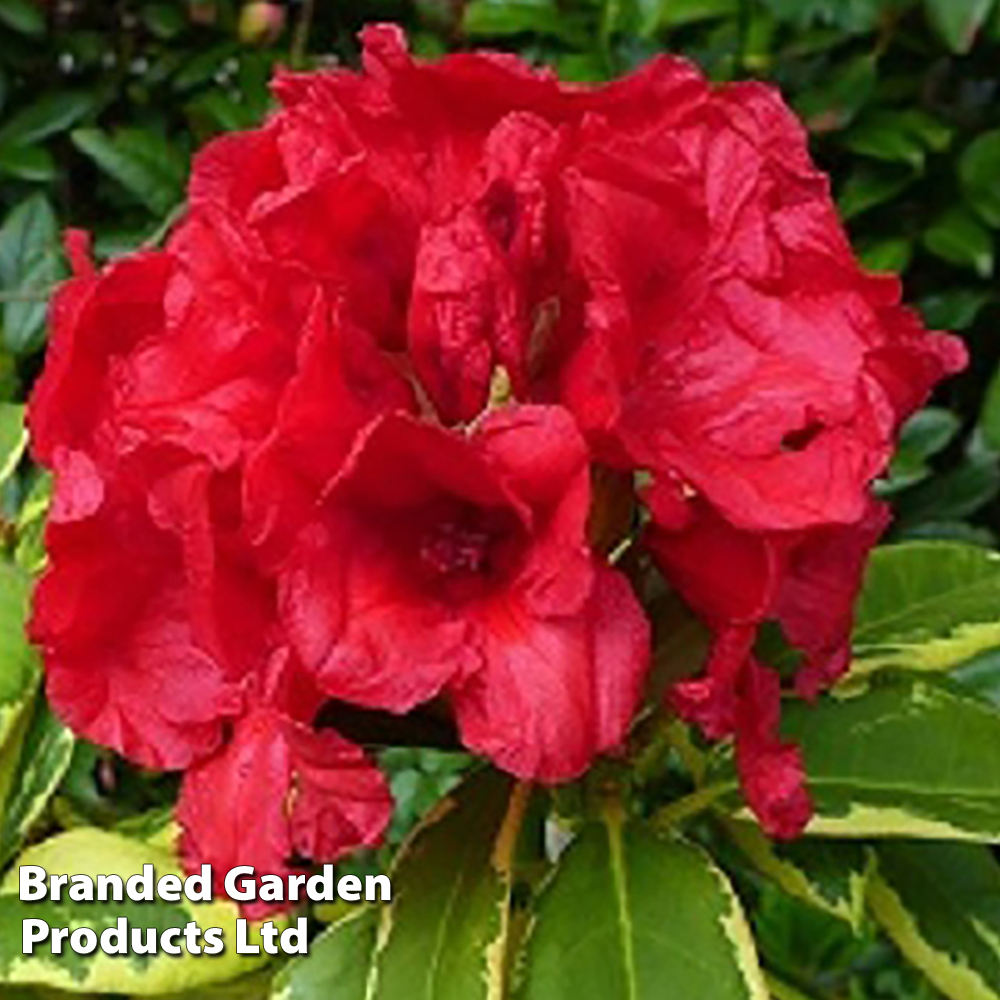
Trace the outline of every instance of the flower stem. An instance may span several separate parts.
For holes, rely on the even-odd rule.
[[[658,827],[673,827],[708,810],[722,797],[735,789],[732,783],[722,783],[701,788],[665,806],[654,814],[653,821]]]
[[[300,69],[304,66],[308,50],[308,46],[315,9],[315,0],[305,0],[302,11],[295,29],[291,48],[290,61],[293,69]]]

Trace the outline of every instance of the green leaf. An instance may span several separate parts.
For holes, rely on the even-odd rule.
[[[866,53],[846,63],[833,72],[830,78],[819,87],[805,92],[795,101],[795,108],[805,120],[808,128],[815,133],[825,133],[842,129],[850,125],[872,96],[877,80],[876,60]]]
[[[901,540],[906,542],[927,541],[959,543],[994,550],[998,548],[999,537],[988,528],[971,524],[966,521],[925,521],[906,527],[901,533]]]
[[[913,253],[913,242],[906,238],[894,238],[870,242],[862,246],[860,250],[860,256],[865,267],[874,272],[897,274],[904,272],[908,267],[912,259]]]
[[[572,44],[581,45],[580,31],[572,32],[573,18],[561,12],[551,0],[474,0],[465,9],[463,17],[463,31],[471,37],[503,37],[525,33],[535,33],[563,39]]]
[[[52,477],[47,473],[37,474],[21,507],[16,524],[17,544],[15,551],[15,562],[22,570],[31,575],[37,574],[43,567],[47,558],[44,543],[45,520],[51,500]]]
[[[258,116],[253,108],[237,94],[233,96],[221,90],[209,90],[200,94],[185,106],[185,111],[196,135],[212,135],[225,131],[234,131],[251,128],[257,124]]]
[[[27,640],[24,629],[30,588],[28,579],[20,570],[8,563],[0,561],[0,712],[6,706],[21,703],[30,692],[39,670],[35,656]]]
[[[178,902],[72,902],[64,897],[63,901],[20,902],[16,867],[0,888],[0,982],[15,985],[44,985],[76,992],[156,994],[190,990],[236,978],[267,962],[267,956],[237,955],[234,946],[238,908],[227,900],[207,903]],[[160,952],[154,956],[106,956],[99,950],[90,955],[79,955],[64,947],[62,955],[53,955],[47,941],[36,946],[34,955],[24,956],[21,950],[21,921],[35,917],[55,926],[91,927],[98,932],[115,925],[119,917],[126,917],[131,928],[182,928],[192,919],[202,928],[221,927],[228,946],[223,954],[215,956],[183,954],[176,957]],[[40,865],[50,874],[118,874],[124,879],[141,872],[143,864],[153,863],[157,877],[168,873],[183,874],[173,854],[155,846],[92,827],[82,827],[50,839],[22,854],[17,865]]]
[[[881,13],[883,0],[765,0],[766,7],[780,19],[802,27],[815,23],[827,24],[849,33],[864,33],[873,30]]]
[[[872,554],[857,607],[853,635],[854,655],[849,682],[877,670],[893,667],[914,671],[947,671],[1000,644],[1000,553],[958,543],[936,542],[914,542],[881,547]]]
[[[138,129],[122,129],[111,136],[99,129],[78,129],[72,133],[72,139],[77,148],[92,159],[100,169],[114,179],[155,214],[164,216],[183,200],[186,160],[168,141],[158,134]]]
[[[17,774],[17,766],[27,724],[30,717],[31,698],[27,697],[23,700],[0,708],[0,820],[5,816],[6,801]]]
[[[172,82],[175,90],[183,91],[209,85],[217,75],[227,61],[240,56],[240,45],[233,40],[215,46],[194,51],[183,67],[174,77]]]
[[[75,736],[52,712],[44,698],[40,696],[25,736],[11,785],[0,831],[0,870],[4,869],[20,849],[60,784],[70,765],[75,744]]]
[[[417,994],[425,999],[498,1000],[505,996],[513,853],[528,797],[525,786],[512,787],[511,779],[491,771],[479,772],[443,800],[403,846],[395,862],[392,878],[394,899],[383,909],[367,1000],[407,1000]]]
[[[848,176],[838,196],[838,206],[845,219],[850,220],[895,198],[914,182],[914,174],[910,171],[898,168],[880,167],[862,163],[855,167]]]
[[[37,146],[3,145],[0,149],[0,173],[31,182],[48,182],[56,177],[56,167],[52,156],[45,147]]]
[[[4,817],[7,798],[16,777],[23,739],[30,718],[34,695],[40,676],[36,659],[25,635],[25,627],[29,589],[28,579],[17,568],[5,562],[0,562],[0,821]]]
[[[0,145],[31,145],[68,130],[96,110],[101,101],[100,95],[90,91],[61,90],[45,94],[13,116],[0,130]]]
[[[0,0],[0,21],[13,30],[23,34],[35,36],[45,34],[45,18],[41,7],[33,0]]]
[[[970,210],[960,206],[949,210],[937,219],[924,233],[923,242],[927,249],[936,256],[956,266],[973,270],[984,279],[992,275],[994,267],[994,249],[992,235]]]
[[[772,884],[762,884],[756,894],[752,916],[755,939],[763,963],[768,970],[801,982],[813,983],[830,972],[849,969],[872,954],[862,938],[841,920],[809,904],[802,902]],[[863,1000],[876,1000],[866,996]],[[917,1000],[908,996],[906,1000]]]
[[[927,154],[931,152],[942,152],[950,145],[952,130],[928,113],[914,109],[904,111],[879,109],[865,114],[845,135],[844,144],[854,152],[882,161],[905,164],[914,170],[921,171],[924,167]]]
[[[910,487],[928,478],[932,470],[927,462],[947,447],[955,438],[961,429],[961,419],[951,411],[942,407],[926,407],[909,419],[902,429],[898,446],[890,468],[889,475],[880,485],[880,494],[888,495]]]
[[[816,1000],[816,998],[808,996],[798,988],[786,982],[777,976],[771,973],[767,973],[765,977],[770,994],[773,1000]]]
[[[970,844],[889,842],[877,846],[878,870],[871,887],[869,902],[874,915],[908,960],[918,967],[943,994],[953,1000],[997,1000],[1000,996],[1000,869],[988,848]]]
[[[869,688],[846,698],[826,697],[815,708],[798,702],[786,705],[781,726],[786,737],[801,746],[816,814],[807,833],[840,838],[870,838],[903,837],[1000,842],[1000,712],[973,695],[939,678],[891,674],[873,676]],[[715,763],[709,783],[734,790],[719,797],[721,805],[739,806],[730,758]]]
[[[661,0],[651,5],[646,15],[643,34],[651,34],[662,29],[677,28],[696,23],[730,17],[738,12],[738,0]]]
[[[995,500],[1000,494],[1000,462],[997,455],[977,433],[971,438],[962,461],[956,466],[936,475],[898,500],[896,507],[896,531],[903,535],[926,521],[941,522],[965,520]]]
[[[992,300],[993,296],[990,290],[979,288],[951,288],[927,297],[921,302],[921,307],[926,323],[934,329],[958,331],[966,329],[973,324],[984,307]]]
[[[195,990],[160,995],[159,1000],[271,1000],[271,987],[274,980],[274,968],[268,967],[250,974],[212,987],[203,987]],[[339,994],[333,994],[330,1000],[352,1000]],[[54,996],[49,1000],[58,1000]]]
[[[41,193],[30,196],[9,213],[0,229],[0,286],[10,299],[3,304],[3,343],[13,354],[28,354],[39,345],[44,328],[48,296],[62,272],[58,225],[53,208],[46,197]]]
[[[268,1000],[272,997],[271,988],[275,977],[273,967],[267,967],[250,974],[215,986],[199,988],[195,990],[160,995],[158,1000]],[[333,994],[330,1000],[341,1000],[340,994]],[[54,997],[50,1000],[58,1000]]]
[[[15,471],[23,455],[27,445],[27,433],[24,422],[24,406],[18,404],[0,403],[0,487],[4,484]]]
[[[726,822],[726,830],[732,840],[757,869],[791,895],[848,923],[857,930],[861,925],[864,917],[865,897],[871,866],[871,855],[868,847],[853,842],[812,839],[785,843],[769,840],[755,824],[732,820]]]
[[[168,1],[144,5],[141,16],[144,24],[155,37],[167,40],[171,39],[183,32],[186,22],[184,11]]]
[[[540,899],[523,966],[523,987],[518,1000],[642,1000],[675,997],[689,1000],[767,1000],[768,993],[761,974],[752,938],[738,901],[727,880],[700,849],[642,825],[628,823],[611,814],[605,822],[588,824],[561,858],[555,874]]]
[[[1000,650],[993,650],[960,667],[950,677],[978,696],[1000,707]]]
[[[1000,227],[1000,133],[1000,129],[980,135],[964,152],[959,163],[960,174],[967,200],[975,209],[986,223],[994,227]]]
[[[993,8],[995,0],[925,0],[925,8],[930,22],[951,50],[958,54],[968,53],[974,45],[979,32]]]
[[[983,438],[988,446],[995,450],[1000,451],[1000,368],[998,368],[992,379],[987,392],[979,424]]]
[[[311,943],[308,956],[295,957],[282,971],[275,981],[271,1000],[365,1000],[372,956],[375,948],[379,921],[379,911],[373,907],[366,907],[347,916],[332,925]]]

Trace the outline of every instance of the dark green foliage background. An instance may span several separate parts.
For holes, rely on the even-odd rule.
[[[287,28],[266,46],[241,40],[236,0],[0,0],[0,402],[23,402],[43,359],[45,299],[64,270],[58,232],[67,224],[93,230],[99,257],[109,258],[159,238],[180,206],[190,156],[211,135],[259,122],[268,107],[267,79],[276,63],[303,67],[331,60],[352,63],[357,57],[356,29],[369,20],[396,20],[407,27],[415,50],[429,56],[476,45],[503,48],[556,67],[565,80],[602,80],[630,70],[655,53],[667,50],[694,59],[717,81],[754,77],[778,84],[811,129],[817,160],[827,169],[855,245],[870,268],[902,273],[909,297],[935,327],[956,330],[968,341],[973,361],[907,429],[891,474],[879,487],[897,510],[891,539],[952,538],[996,548],[1000,534],[1000,340],[998,329],[997,237],[1000,226],[1000,0],[471,0],[304,0],[286,5]],[[751,905],[762,955],[793,982],[851,1000],[902,997],[925,1000],[935,994],[870,931],[855,939],[845,926],[750,880],[739,887]],[[113,765],[92,748],[79,748],[61,794],[74,814],[93,820],[127,817],[168,799],[170,790]],[[402,749],[386,756],[400,806],[394,842],[451,782],[460,762]],[[27,466],[5,486],[0,501],[0,543],[35,478]]]

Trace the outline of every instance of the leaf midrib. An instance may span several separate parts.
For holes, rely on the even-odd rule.
[[[631,918],[628,882],[623,849],[623,823],[621,815],[609,814],[604,817],[609,844],[609,855],[613,886],[617,905],[619,933],[622,949],[622,956],[627,988],[627,1000],[638,1000],[638,989],[634,947],[634,930]]]

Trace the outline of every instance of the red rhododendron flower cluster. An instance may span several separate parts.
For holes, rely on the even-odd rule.
[[[803,657],[795,686],[810,698],[843,673],[860,571],[887,518],[869,487],[887,465],[900,424],[965,357],[953,338],[929,334],[901,304],[898,281],[866,274],[855,261],[799,125],[772,90],[754,83],[713,88],[686,62],[662,57],[608,87],[569,87],[506,56],[467,53],[430,65],[412,60],[395,28],[367,29],[363,70],[280,75],[274,87],[281,106],[261,129],[218,139],[196,159],[187,214],[163,250],[138,253],[95,272],[81,235],[70,240],[75,276],[56,296],[51,352],[29,412],[36,458],[56,473],[47,570],[37,592],[32,631],[44,652],[51,702],[72,728],[146,766],[185,771],[179,809],[187,860],[285,874],[302,858],[329,860],[380,837],[391,810],[385,780],[362,750],[314,721],[328,699],[401,714],[430,701],[449,706],[465,746],[519,777],[553,784],[574,778],[623,741],[641,696],[650,655],[650,627],[632,579],[607,556],[632,534],[677,591],[714,632],[706,673],[673,687],[671,705],[713,738],[733,737],[748,800],[770,833],[796,835],[810,815],[799,753],[778,739],[781,678],[753,655],[759,626],[776,620]]]

